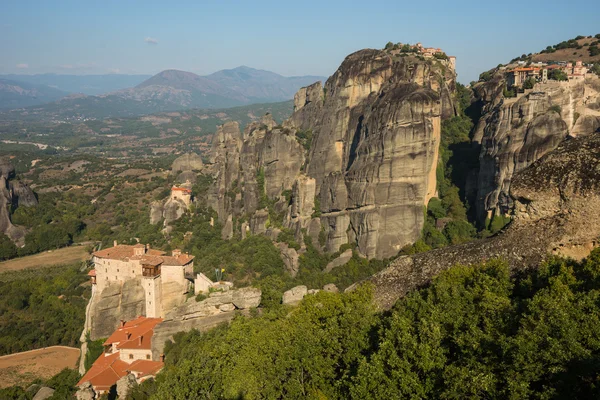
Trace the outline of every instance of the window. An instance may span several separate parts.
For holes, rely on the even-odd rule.
[[[129,359],[133,359],[133,354],[129,354]]]
[[[151,295],[151,292],[148,292],[148,295]]]
[[[117,269],[117,272],[119,272],[119,269]]]
[[[147,354],[146,357],[147,361],[148,360],[150,359],[150,355]]]
[[[107,268],[105,268],[105,272],[107,273]]]

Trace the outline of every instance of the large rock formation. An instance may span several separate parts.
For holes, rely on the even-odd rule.
[[[394,255],[405,245],[413,242],[419,237],[424,221],[423,208],[436,191],[436,176],[441,120],[454,114],[452,99],[456,76],[450,64],[442,60],[426,60],[415,56],[397,57],[378,50],[363,50],[348,56],[333,76],[322,86],[320,82],[300,90],[295,97],[295,113],[279,128],[268,118],[248,126],[242,136],[236,123],[227,123],[220,128],[214,138],[210,168],[216,181],[208,202],[217,212],[222,223],[236,217],[248,216],[250,229],[255,233],[262,233],[274,222],[270,219],[277,215],[285,215],[284,226],[295,231],[300,242],[303,229],[314,239],[321,234],[326,236],[324,250],[336,252],[343,243],[354,242],[364,256],[382,258]]]
[[[199,172],[203,170],[203,165],[202,158],[198,155],[194,153],[187,153],[174,160],[171,168],[173,173],[183,172],[188,171],[195,171]]]
[[[505,86],[504,71],[498,71],[490,81],[477,84],[474,89],[483,105],[483,113],[474,135],[474,142],[481,145],[479,175],[477,185],[476,207],[478,219],[481,221],[495,214],[506,214],[514,206],[509,194],[512,178],[515,173],[525,168],[558,146],[568,135],[579,136],[596,132],[600,127],[600,78],[589,73],[586,79],[574,79],[563,82],[551,81],[536,84],[533,89],[528,90],[514,98],[504,98],[503,91]]]
[[[555,149],[529,167],[514,175],[511,187],[511,195],[515,205],[515,215],[513,221],[505,231],[492,238],[439,249],[411,256],[405,256],[396,260],[387,268],[369,279],[375,286],[375,301],[384,308],[388,308],[408,292],[428,283],[434,276],[456,264],[473,264],[494,258],[501,258],[507,261],[512,269],[519,269],[538,266],[549,253],[579,258],[587,256],[592,249],[599,244],[600,232],[600,134],[594,134],[564,141]]]
[[[15,179],[15,169],[10,163],[0,160],[0,233],[5,234],[18,245],[24,245],[25,229],[12,224],[10,217],[10,210],[19,207],[27,207],[34,206],[38,204],[37,198],[31,189],[24,183]]]
[[[128,280],[123,283],[115,283],[108,286],[99,293],[95,293],[91,300],[91,303],[88,309],[90,314],[90,335],[92,340],[109,337],[119,325],[120,320],[131,320],[141,315],[145,315],[145,299],[144,290],[139,280]]]

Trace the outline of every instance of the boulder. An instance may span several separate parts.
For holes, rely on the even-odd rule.
[[[45,400],[53,396],[55,390],[49,387],[42,386],[37,392],[33,398],[31,399],[34,400]]]
[[[76,392],[76,396],[77,400],[92,400],[96,399],[96,394],[90,382],[85,382],[80,386],[78,391]]]
[[[329,263],[327,265],[325,269],[324,268],[324,272],[330,272],[335,268],[341,266],[345,264],[352,258],[353,254],[353,253],[352,249],[348,249],[345,251],[338,257]]]
[[[333,293],[338,293],[339,291],[339,290],[335,284],[331,283],[332,284],[327,284],[323,287],[323,291]]]
[[[299,256],[297,251],[293,248],[288,247],[287,243],[278,243],[277,246],[279,248],[282,260],[283,260],[285,267],[287,271],[292,277],[296,276],[299,270]]]
[[[174,173],[182,171],[201,171],[204,166],[202,160],[200,156],[194,153],[187,153],[175,159],[172,165],[172,170]]]
[[[237,308],[231,303],[226,303],[228,304],[223,304],[218,307],[220,311],[226,312],[230,312],[235,310]]]
[[[132,389],[138,385],[134,374],[130,373],[117,380],[116,387],[117,394],[119,399],[125,399]]]
[[[261,301],[261,297],[262,293],[260,289],[252,287],[247,287],[231,291],[233,297],[232,301],[236,308],[241,309],[255,308],[259,306]]]
[[[308,293],[308,289],[305,285],[301,285],[293,288],[285,292],[284,293],[282,299],[282,303],[292,305],[298,304],[304,297]]]

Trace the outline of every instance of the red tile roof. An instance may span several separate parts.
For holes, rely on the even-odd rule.
[[[104,346],[112,345],[113,343],[117,343],[117,349],[151,349],[151,341],[153,334],[153,330],[156,325],[163,321],[161,318],[156,318],[138,317],[137,319],[127,322],[123,327],[119,327],[104,343]]]
[[[160,371],[164,365],[164,363],[160,361],[142,360],[137,360],[130,364],[128,368],[131,372],[135,373],[136,377],[139,378],[150,375],[154,375]]]
[[[140,244],[133,246],[129,245],[119,245],[94,252],[93,255],[97,257],[102,258],[122,260],[126,258],[130,258],[134,256],[134,248],[144,247],[144,245]],[[159,250],[149,249],[146,251],[146,255],[151,256],[160,256],[166,254],[165,252]]]
[[[119,245],[101,250],[92,254],[99,258],[122,260],[128,259],[131,260],[140,260],[142,264],[146,265],[157,266],[161,264],[178,266],[182,266],[187,264],[194,260],[194,256],[187,254],[181,254],[177,256],[165,256],[165,252],[159,250],[149,249],[142,255],[134,255],[134,248],[144,248],[144,244],[131,245]]]
[[[103,354],[96,360],[92,366],[76,385],[78,386],[89,381],[96,390],[108,390],[122,377],[126,375],[129,364],[119,359],[119,352],[107,355]]]
[[[120,352],[117,351],[110,354],[102,354],[77,384],[77,387],[89,381],[96,390],[104,391],[108,390],[121,378],[129,372],[134,372],[137,378],[155,374],[162,369],[164,364],[160,361],[144,360],[137,360],[130,364],[120,359]],[[125,323],[123,327],[118,328],[107,340],[104,344],[106,346],[118,342],[117,349],[150,349],[152,336],[154,327],[163,320],[159,318],[153,318],[139,317],[134,320]]]

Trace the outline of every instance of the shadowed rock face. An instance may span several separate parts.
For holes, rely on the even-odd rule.
[[[242,139],[239,130],[224,136],[227,124],[218,132],[213,143],[212,166],[216,180],[211,205],[217,210],[221,220],[225,221],[232,215],[250,214],[250,227],[263,227],[255,218],[262,194],[256,178],[262,172],[264,176],[264,194],[275,202],[279,211],[286,213],[285,226],[298,233],[305,228],[312,238],[323,230],[326,237],[325,250],[335,253],[343,243],[354,242],[364,256],[382,258],[394,255],[404,246],[418,239],[424,222],[423,208],[436,191],[436,171],[442,119],[455,115],[451,98],[455,84],[455,72],[444,62],[407,57],[394,58],[380,50],[362,50],[347,57],[337,71],[323,86],[318,82],[299,91],[295,97],[295,113],[279,128],[265,121],[249,126]],[[291,199],[283,201],[283,191],[291,194]],[[313,141],[303,140],[308,135]]]
[[[24,183],[15,179],[15,169],[11,164],[0,160],[0,233],[7,235],[13,241],[18,245],[24,245],[25,228],[12,225],[10,218],[10,209],[23,206],[24,207],[34,206],[38,204],[37,198],[31,189]]]
[[[600,127],[600,79],[592,74],[585,80],[574,80],[566,82],[549,81],[548,83],[537,83],[535,87],[517,98],[504,98],[502,93],[505,81],[499,72],[491,81],[475,86],[475,91],[483,103],[483,114],[474,134],[474,141],[481,145],[480,160],[480,168],[477,186],[476,210],[480,222],[496,213],[505,215],[513,206],[512,199],[509,195],[513,174],[522,170],[558,146],[568,135],[577,136],[593,133]]]
[[[508,228],[494,237],[397,259],[386,269],[367,280],[375,285],[375,301],[384,308],[388,308],[408,292],[428,283],[436,275],[456,264],[476,264],[492,258],[506,259],[513,270],[538,266],[550,253],[580,258],[587,256],[592,249],[599,244],[600,232],[600,135],[594,135],[567,140],[529,167],[514,175],[511,187],[511,195],[515,205],[515,218]]]

